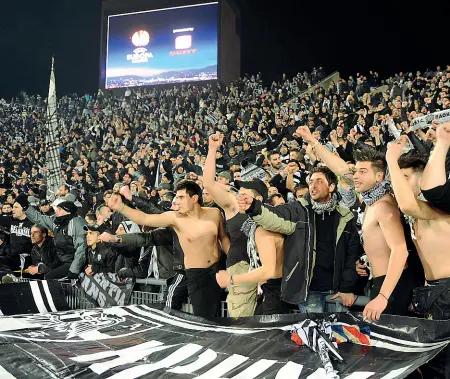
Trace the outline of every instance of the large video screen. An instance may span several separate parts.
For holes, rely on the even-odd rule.
[[[218,76],[218,2],[191,6],[172,8],[109,16],[108,23],[106,68],[106,88],[117,88],[200,81],[215,80]]]

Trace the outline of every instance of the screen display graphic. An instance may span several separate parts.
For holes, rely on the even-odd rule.
[[[199,5],[164,9],[109,16],[108,21],[107,55],[106,60],[106,88],[118,88],[213,80],[218,79],[218,2]]]

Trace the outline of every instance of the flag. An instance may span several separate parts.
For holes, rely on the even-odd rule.
[[[54,66],[54,58],[52,58],[52,66],[50,78],[49,90],[47,106],[46,141],[45,145],[46,157],[47,179],[46,183],[47,185],[47,197],[51,200],[55,199],[59,186],[63,183],[61,172],[61,168],[59,144],[59,131],[57,115],[57,107],[56,88]]]
[[[13,283],[5,285],[0,285],[0,314],[6,315],[27,314],[32,314],[36,313],[47,314],[53,312],[68,310],[70,309],[61,285],[58,281],[47,281],[33,281],[21,283]]]
[[[301,314],[265,316],[240,319],[223,319],[205,320],[191,315],[147,305],[133,305],[105,309],[79,310],[40,315],[25,315],[0,318],[0,335],[3,342],[0,346],[0,377],[31,378],[35,379],[68,377],[80,379],[121,378],[208,379],[219,378],[248,379],[318,379],[327,377],[319,355],[306,346],[299,346],[290,340],[290,329],[308,319],[316,320],[314,314],[305,315]],[[398,379],[406,377],[417,368],[430,360],[446,346],[450,339],[450,323],[395,316],[382,315],[381,320],[370,325],[370,346],[351,343],[344,343],[338,346],[343,361],[333,360],[333,368],[341,379]],[[367,325],[359,314],[338,313],[336,323],[361,327]]]
[[[92,276],[88,276],[82,273],[79,278],[81,288],[85,294],[88,301],[92,303],[94,306],[107,307],[119,305],[126,305],[129,303],[133,290],[135,282],[133,278],[127,278],[122,280],[118,278],[117,274],[111,273],[106,274],[102,273],[97,273]]]
[[[263,181],[266,179],[266,171],[263,169],[251,163],[244,161],[241,165],[241,175],[242,181],[249,181],[255,179],[259,179]]]

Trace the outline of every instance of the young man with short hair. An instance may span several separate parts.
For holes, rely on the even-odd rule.
[[[450,256],[446,249],[450,244],[450,215],[434,207],[424,200],[421,190],[421,181],[426,164],[426,160],[420,157],[402,157],[402,146],[398,144],[390,144],[388,148],[387,159],[393,187],[400,209],[404,212],[411,227],[413,240],[417,246],[419,255],[423,265],[427,286],[416,288],[412,301],[413,305],[418,312],[425,314],[427,318],[435,320],[450,320]],[[423,378],[450,377],[450,350],[448,346],[443,353],[421,369]],[[438,138],[446,139],[450,147],[450,132],[437,129]]]
[[[411,301],[412,291],[416,283],[411,271],[407,265],[408,252],[400,213],[397,203],[390,193],[385,179],[386,171],[386,162],[384,156],[373,148],[369,147],[359,150],[355,154],[356,165],[353,172],[346,162],[332,153],[317,140],[311,133],[308,127],[303,126],[298,128],[296,133],[305,141],[314,147],[324,164],[328,167],[337,175],[346,179],[362,197],[366,205],[364,219],[362,227],[363,245],[370,262],[374,278],[371,294],[372,299],[366,306],[363,313],[364,317],[369,320],[378,320],[383,312],[390,314],[406,315]]]
[[[337,305],[325,304],[326,296],[334,294],[334,298],[340,297],[345,307],[354,303],[354,288],[357,278],[355,268],[355,262],[361,251],[358,235],[352,213],[347,209],[339,205],[335,194],[337,182],[336,176],[329,170],[325,168],[318,168],[311,174],[310,187],[311,198],[301,198],[297,202],[281,205],[277,207],[265,207],[258,201],[247,194],[239,194],[238,199],[240,209],[248,214],[260,225],[267,230],[281,233],[286,235],[285,243],[282,288],[282,299],[291,304],[298,305],[301,311],[318,312],[337,311],[341,307]]]
[[[268,232],[261,228],[252,228],[253,222],[247,215],[239,213],[239,208],[235,193],[231,191],[229,187],[215,180],[215,163],[216,151],[223,143],[223,134],[216,133],[209,137],[209,149],[204,172],[204,182],[205,188],[215,201],[224,211],[231,243],[227,258],[227,270],[220,273],[217,278],[220,285],[228,287],[228,294],[227,298],[228,312],[231,317],[247,317],[253,315],[256,307],[257,285],[259,280],[254,280],[259,272],[262,276],[260,281],[264,282],[275,277],[265,277],[274,274],[274,268],[268,268],[267,264],[256,273],[247,276],[247,281],[241,282],[232,280],[235,276],[246,275],[251,268],[258,269],[260,265],[256,264],[254,259],[248,255],[248,239],[252,240],[251,249],[258,252],[262,255],[275,257],[275,253],[282,256],[282,236]],[[246,191],[262,201],[266,201],[268,194],[267,188],[261,180],[256,179],[247,182],[235,180],[234,185],[241,193]],[[264,313],[285,313],[282,308],[276,305],[270,308],[267,301]],[[267,298],[270,296],[267,289]],[[278,295],[278,302],[281,301]]]
[[[138,210],[132,209],[124,204],[120,195],[113,195],[108,204],[110,208],[121,213],[130,220],[140,225],[156,227],[173,227],[179,238],[180,243],[185,255],[184,260],[188,285],[188,289],[195,315],[203,317],[213,317],[217,315],[220,307],[220,300],[221,290],[215,279],[215,275],[219,268],[220,253],[218,243],[220,242],[223,250],[227,253],[229,248],[229,239],[225,231],[221,212],[214,208],[203,208],[201,188],[195,182],[188,180],[181,180],[176,187],[176,204],[179,208],[178,212],[167,212],[160,214],[146,214]]]
[[[98,273],[114,273],[117,256],[116,252],[112,249],[110,245],[103,243],[99,236],[103,233],[113,232],[105,224],[99,225],[95,224],[93,225],[85,225],[84,229],[86,232],[86,240],[87,244],[86,257],[87,266],[85,267],[84,271],[87,276],[91,276]]]

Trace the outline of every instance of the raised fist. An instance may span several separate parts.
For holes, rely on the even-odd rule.
[[[114,211],[118,211],[122,209],[123,205],[122,199],[120,195],[116,194],[113,194],[109,200],[107,205],[108,205],[109,208]]]
[[[106,232],[105,232],[100,235],[100,239],[102,242],[113,243],[117,242],[117,237],[114,235],[110,234]]]
[[[252,196],[243,194],[241,194],[237,196],[237,200],[240,212],[245,213],[250,207],[254,200],[254,199]]]
[[[315,143],[316,141],[315,139],[312,135],[310,129],[306,126],[301,126],[297,128],[296,133],[298,135],[305,141],[309,143]]]
[[[130,201],[132,200],[132,194],[130,188],[127,186],[122,186],[124,187],[120,188],[119,193],[126,199]]]
[[[216,133],[209,136],[209,148],[211,149],[215,149],[217,150],[222,144],[224,136],[220,133]]]

